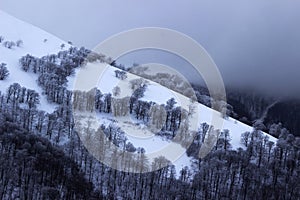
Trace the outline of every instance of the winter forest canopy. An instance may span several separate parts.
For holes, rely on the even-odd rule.
[[[145,76],[130,81],[132,95],[124,98],[115,98],[122,92],[120,88],[115,87],[111,93],[104,93],[96,87],[88,92],[78,91],[71,91],[67,88],[68,78],[74,74],[76,68],[80,68],[86,61],[91,62],[97,61],[110,64],[116,68],[114,76],[122,81],[127,79],[130,72],[121,65],[103,55],[96,54],[84,48],[71,47],[56,54],[37,57],[28,54],[19,59],[19,66],[24,72],[36,74],[37,83],[41,88],[49,103],[56,104],[55,112],[48,113],[39,109],[40,99],[41,94],[34,90],[24,87],[18,83],[11,84],[4,93],[0,93],[0,151],[1,155],[0,176],[0,199],[298,199],[300,195],[300,138],[293,135],[280,124],[273,124],[268,127],[257,121],[252,132],[241,133],[240,141],[244,148],[234,148],[231,142],[232,136],[230,130],[219,130],[206,123],[202,123],[187,150],[187,155],[192,161],[192,165],[184,167],[178,172],[170,161],[163,157],[158,157],[152,163],[144,156],[146,152],[143,146],[137,146],[129,141],[124,130],[115,123],[110,118],[129,115],[140,125],[150,126],[157,136],[170,141],[179,132],[184,130],[179,127],[186,122],[189,111],[181,107],[175,99],[171,98],[163,104],[157,103],[143,99],[149,85],[148,79],[154,81],[157,76]],[[105,137],[122,151],[132,153],[136,156],[124,159],[130,159],[132,167],[142,167],[149,171],[145,173],[136,173],[124,172],[113,169],[100,162],[88,152],[78,134],[74,120],[74,110],[85,112],[95,112],[100,115],[108,116],[108,124],[103,124],[94,132],[87,130],[83,132],[97,138],[90,138],[85,141],[96,140],[100,137]],[[199,158],[198,154],[202,144],[208,139],[211,133],[218,133],[217,143],[209,154],[203,158]],[[212,101],[201,88],[194,86],[195,94],[197,101],[210,107]],[[161,84],[175,91],[179,89],[171,83],[180,82],[175,76],[169,77],[165,74],[159,74],[164,78],[158,80],[174,80],[169,83],[165,81]],[[9,77],[9,71],[3,62],[0,66],[0,83]],[[226,105],[229,111],[224,115],[237,118],[241,117],[234,112],[234,106]],[[272,141],[261,131],[268,129],[270,134],[278,138],[277,142]],[[105,154],[106,150],[105,144],[97,146]],[[11,48],[15,45],[4,43],[5,48]],[[184,95],[188,97],[192,91],[186,90]],[[22,46],[21,42],[16,42],[16,46]],[[0,36],[0,44],[5,39]],[[167,167],[160,168],[160,164]]]

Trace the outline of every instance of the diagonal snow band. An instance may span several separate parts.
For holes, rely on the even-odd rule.
[[[173,30],[163,28],[150,27],[146,28],[140,28],[127,31],[120,33],[109,38],[98,45],[93,50],[93,52],[108,56],[115,60],[125,54],[133,51],[145,49],[157,49],[166,51],[174,54],[184,59],[192,65],[203,78],[208,88],[211,97],[215,100],[212,104],[213,109],[220,110],[220,105],[216,102],[226,102],[225,88],[220,74],[217,67],[211,58],[202,46],[188,36]],[[197,107],[193,108],[195,112],[189,113],[187,124],[182,123],[179,132],[170,144],[156,152],[136,154],[122,150],[111,142],[103,133],[99,126],[95,110],[90,109],[90,112],[79,110],[73,107],[75,124],[78,134],[84,145],[91,154],[100,161],[113,168],[121,171],[138,173],[142,173],[156,170],[165,167],[171,163],[159,159],[162,155],[173,163],[184,154],[186,150],[193,141],[194,133],[198,127],[198,112]],[[80,70],[76,78],[74,86],[74,102],[81,103],[82,99],[76,91],[84,91],[86,96],[90,97],[89,90],[93,95],[95,91],[91,90],[97,86],[102,75],[106,71],[106,67],[101,67],[95,63],[89,63],[87,60],[86,65],[87,70]],[[207,155],[216,143],[219,132],[215,131],[208,135],[201,147],[199,154],[201,158]],[[216,130],[222,130],[223,123],[223,119],[218,112],[213,112],[210,125]],[[94,105],[94,98],[89,99],[92,108]],[[156,161],[153,163],[149,164],[149,160]],[[223,107],[221,112],[227,112]],[[120,80],[119,85],[123,86]],[[190,106],[195,106],[193,102]]]

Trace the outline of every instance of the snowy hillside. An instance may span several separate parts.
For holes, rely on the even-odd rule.
[[[0,28],[1,26],[0,35],[5,39],[0,45],[0,63],[7,63],[6,67],[8,68],[10,74],[6,80],[0,82],[0,91],[4,92],[12,83],[18,83],[22,86],[37,91],[40,95],[40,100],[41,104],[39,109],[46,111],[50,113],[55,109],[55,105],[52,105],[47,102],[46,97],[42,95],[42,91],[40,87],[38,87],[36,81],[37,77],[35,74],[27,73],[22,70],[19,65],[19,59],[27,54],[34,56],[41,57],[53,53],[57,53],[61,48],[61,44],[65,44],[65,48],[69,48],[69,45],[65,42],[58,38],[34,26],[15,18],[0,10]],[[15,46],[10,49],[4,46],[3,44],[5,41],[9,41],[16,42],[17,40],[21,40],[24,42],[19,47]]]
[[[114,87],[123,84],[122,88],[127,88],[124,85],[127,85],[128,91],[121,91],[119,98],[124,97],[130,93],[130,88],[129,84],[131,80],[141,78],[133,74],[127,73],[128,78],[124,80],[120,81],[120,79],[116,78],[114,71],[119,69],[102,63],[94,63],[89,65],[85,68],[80,70],[80,73],[86,73],[83,71],[89,71],[92,67],[102,68],[103,71],[100,77],[99,82],[97,87],[104,93],[112,93]],[[165,87],[160,85],[157,83],[150,80],[146,80],[149,81],[149,85],[142,100],[155,102],[159,104],[165,104],[170,98],[174,98],[183,108],[187,108],[190,103],[190,99],[176,92],[172,91]],[[241,134],[248,131],[250,132],[254,129],[252,127],[236,120],[231,117],[225,120],[224,119],[223,129],[228,129],[231,134],[233,147],[236,149],[243,146],[240,142],[240,138]],[[210,108],[199,103],[197,103],[197,107],[199,115],[199,124],[205,122],[209,124],[212,120],[212,116],[215,112],[221,119],[221,114],[214,110]],[[76,81],[76,75],[69,78],[69,89],[73,88]],[[265,133],[263,133],[269,136],[271,141],[276,141],[276,138]],[[91,86],[84,89],[88,90],[87,91],[95,86]],[[80,87],[78,84],[76,87]]]
[[[186,8],[185,17],[176,21],[178,13],[172,16],[167,4],[152,8],[162,7],[162,13],[154,19],[167,15],[177,29],[189,32],[185,27],[192,27],[193,39],[183,33],[182,37],[175,37],[167,43],[161,42],[169,34],[162,28],[140,29],[149,41],[138,40],[135,36],[119,43],[103,43],[93,50],[73,45],[69,40],[79,41],[98,40],[92,37],[86,38],[69,30],[74,21],[86,21],[97,24],[97,30],[107,34],[119,25],[111,22],[120,21],[120,15],[126,26],[129,18],[123,18],[130,13],[138,13],[139,16],[130,16],[143,23],[149,13],[142,17],[138,11],[149,10],[149,4],[136,4],[123,12],[116,12],[115,5],[101,5],[106,12],[97,12],[98,17],[91,17],[83,12],[82,6],[65,4],[68,8],[64,9],[62,4],[51,2],[52,9],[47,5],[42,5],[43,9],[38,9],[40,1],[13,6],[1,6],[9,12],[36,17],[44,25],[51,23],[61,27],[53,32],[67,31],[72,36],[64,41],[33,25],[18,19],[0,9],[0,199],[57,199],[66,200],[89,199],[143,200],[172,199],[208,200],[241,199],[247,200],[262,199],[278,199],[300,200],[300,139],[297,126],[291,133],[286,122],[291,121],[291,127],[299,120],[297,102],[286,99],[280,93],[273,97],[258,88],[263,87],[277,88],[273,83],[257,82],[254,89],[248,84],[232,85],[225,81],[226,87],[226,95],[215,87],[205,87],[190,73],[180,73],[179,67],[188,65],[175,55],[158,55],[161,51],[154,50],[130,53],[118,58],[100,48],[105,46],[117,50],[124,50],[124,45],[152,46],[148,42],[155,42],[154,47],[162,46],[172,50],[176,46],[187,53],[193,52],[190,45],[200,38],[219,59],[224,75],[229,71],[224,66],[227,60],[239,67],[256,55],[246,53],[242,59],[221,51],[221,47],[209,45],[210,39],[223,39],[224,34],[209,35],[195,27],[194,12],[202,12],[189,2]],[[256,25],[259,21],[272,22],[266,14],[259,18],[248,14],[245,16],[236,15],[234,19],[255,19],[247,23]],[[234,78],[243,82],[247,81],[240,72],[226,80]],[[271,43],[261,42],[256,44],[263,49],[268,49]],[[154,35],[143,32],[151,29],[161,31]],[[63,11],[58,21],[54,16],[59,11]],[[233,43],[240,47],[243,41],[238,39]],[[264,63],[272,63],[272,58],[267,56]],[[198,53],[185,57],[194,59]],[[94,5],[89,3],[91,7],[99,8],[99,3]],[[220,24],[214,23],[212,27],[220,28]],[[156,62],[170,63],[170,67]],[[279,35],[274,34],[275,40],[280,40]],[[283,60],[291,54],[283,54]],[[287,24],[286,28],[291,28],[293,24]],[[49,10],[51,14],[46,14],[45,9]],[[240,7],[250,5],[241,3]],[[256,62],[247,62],[252,66]],[[254,76],[253,80],[262,78]],[[191,6],[196,8],[192,13]],[[272,70],[278,67],[272,65]],[[275,6],[276,12],[280,8]]]
[[[73,89],[74,87],[78,90],[87,91],[91,90],[95,86],[86,82],[80,82],[80,78],[78,78],[78,74],[82,77],[90,77],[90,74],[100,74],[97,87],[104,93],[113,93],[113,89],[117,86],[122,87],[118,99],[132,94],[130,87],[130,81],[141,78],[141,77],[127,72],[127,78],[123,80],[116,78],[115,73],[116,68],[103,63],[98,62],[96,63],[89,63],[84,68],[78,69],[75,76],[69,78],[69,89]],[[133,119],[124,118],[120,117],[116,118],[111,115],[98,114],[99,122],[107,125],[113,121],[115,125],[116,125],[126,132],[128,140],[137,147],[143,147],[148,154],[160,152],[155,156],[159,155],[163,156],[170,160],[174,160],[173,155],[164,152],[163,149],[167,146],[171,144],[171,142],[166,140],[159,136],[154,135],[145,128],[134,124],[137,122]],[[188,107],[191,103],[190,99],[159,84],[150,80],[147,80],[149,83],[144,95],[141,100],[150,102],[151,101],[160,104],[165,104],[170,98],[174,98],[179,106],[188,110]],[[243,148],[244,150],[245,146],[241,143],[241,135],[246,132],[252,132],[253,128],[232,118],[224,119],[222,131],[226,129],[229,130],[233,150],[234,149]],[[213,115],[221,119],[221,114],[214,110],[199,103],[196,103],[197,109],[197,120],[199,129],[201,123],[211,124]],[[178,174],[182,168],[186,166],[190,167],[192,162],[185,152],[185,151],[178,143],[174,148],[179,149],[180,155],[173,164],[175,165]],[[275,142],[277,139],[265,133],[263,134],[268,135],[270,141]]]
[[[37,75],[29,72],[24,72],[19,65],[19,59],[26,54],[30,54],[37,57],[41,57],[52,53],[56,53],[62,49],[60,44],[65,44],[64,50],[70,47],[67,43],[52,35],[40,29],[19,20],[1,11],[0,12],[0,28],[1,26],[0,36],[4,36],[4,41],[13,41],[22,40],[23,44],[19,47],[15,46],[10,49],[0,43],[0,63],[6,63],[10,74],[6,80],[0,82],[0,91],[5,92],[12,83],[18,83],[22,86],[37,91],[40,95],[40,104],[39,109],[49,112],[53,112],[55,108],[55,104],[48,103],[46,97],[42,94],[42,90],[37,84]],[[157,152],[159,150],[170,144],[170,141],[165,140],[161,137],[147,133],[147,129],[134,123],[130,124],[125,119],[113,122],[126,132],[128,140],[136,147],[143,147],[147,153]],[[102,68],[102,76],[98,83],[98,88],[105,93],[112,93],[114,87],[121,84],[122,88],[120,96],[130,94],[131,90],[129,85],[131,80],[141,78],[137,76],[129,73],[127,79],[123,80],[116,78],[114,72],[117,69],[102,63],[91,63],[80,72],[89,74],[93,68]],[[177,101],[178,105],[188,110],[191,101],[186,97],[149,80],[149,84],[142,100],[155,102],[159,104],[164,104],[172,97]],[[240,141],[241,139],[241,134],[247,131],[252,131],[252,127],[230,118],[225,120],[222,129],[228,129],[231,137],[231,142],[234,150],[240,147],[244,148]],[[221,117],[219,113],[201,104],[197,103],[197,109],[198,127],[202,123],[210,124],[213,115]],[[182,167],[191,165],[190,159],[178,143],[177,148],[180,149],[181,155],[175,163],[177,174]],[[72,90],[77,77],[75,76],[69,78],[68,88]],[[99,114],[99,118],[104,122],[109,118],[114,118],[110,115]],[[89,85],[87,81],[84,90],[92,89],[95,85]],[[170,157],[162,152],[159,154],[169,159],[174,160]],[[275,137],[269,136],[271,141],[275,141]],[[78,75],[79,70],[76,71]]]

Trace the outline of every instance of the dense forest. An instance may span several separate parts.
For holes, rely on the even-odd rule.
[[[87,61],[92,62],[97,60],[118,66],[110,59],[102,55],[94,54],[84,48],[72,47],[68,50],[38,58],[28,54],[20,59],[20,66],[25,72],[38,74],[37,82],[47,97],[48,101],[57,105],[56,110],[52,113],[47,113],[38,109],[39,101],[39,94],[16,83],[10,86],[5,93],[0,94],[0,150],[1,154],[0,177],[0,199],[288,199],[295,200],[300,198],[300,138],[292,135],[286,129],[279,125],[272,125],[272,134],[278,137],[277,143],[272,142],[262,133],[263,125],[257,125],[253,132],[246,132],[242,134],[241,141],[246,148],[232,149],[230,132],[226,130],[220,131],[203,122],[186,153],[193,159],[193,166],[183,168],[178,174],[173,164],[163,157],[159,157],[152,163],[145,166],[145,173],[136,173],[124,172],[113,169],[100,162],[89,153],[80,139],[74,123],[73,114],[73,109],[110,114],[116,116],[128,114],[143,123],[152,125],[154,129],[160,130],[156,134],[167,139],[174,138],[189,111],[181,109],[173,98],[161,105],[141,100],[147,87],[147,82],[142,79],[133,81],[132,86],[135,91],[131,97],[122,99],[118,101],[114,98],[118,93],[116,88],[113,94],[105,94],[96,89],[86,93],[78,91],[71,91],[67,89],[67,77],[73,74],[75,69],[79,67]],[[140,147],[136,147],[126,141],[126,136],[120,128],[111,124],[100,128],[101,132],[121,150],[134,153],[141,159],[146,152]],[[204,158],[199,158],[198,153],[207,135],[212,132],[218,132],[219,137],[213,150]],[[165,114],[166,120],[161,128],[154,118]],[[126,79],[126,72],[120,69],[116,71],[116,76],[121,79]],[[157,166],[165,163],[169,164],[161,169]],[[135,162],[141,162],[146,160],[140,159]]]

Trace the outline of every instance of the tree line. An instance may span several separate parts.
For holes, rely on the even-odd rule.
[[[242,134],[241,142],[245,148],[232,149],[231,136],[228,130],[215,130],[207,124],[202,124],[187,152],[193,162],[193,166],[183,168],[177,177],[175,168],[167,159],[160,157],[148,166],[158,170],[146,173],[136,173],[122,172],[108,167],[91,156],[82,143],[74,127],[73,108],[92,111],[121,115],[128,113],[144,123],[149,123],[154,116],[162,116],[166,119],[162,126],[155,122],[151,125],[155,128],[165,130],[172,138],[181,123],[182,116],[184,112],[176,103],[174,99],[170,99],[165,105],[154,105],[150,102],[140,100],[146,87],[136,87],[135,91],[139,89],[133,96],[128,98],[114,107],[114,98],[112,94],[102,94],[100,90],[95,89],[91,92],[81,93],[66,90],[67,77],[82,63],[89,52],[83,49],[72,48],[55,56],[51,55],[40,58],[35,58],[29,55],[22,58],[19,64],[26,70],[39,75],[39,84],[47,96],[49,101],[57,104],[56,110],[52,113],[48,113],[38,110],[39,96],[35,91],[23,87],[18,84],[11,85],[4,94],[0,94],[0,133],[1,149],[0,194],[2,198],[41,199],[185,199],[298,199],[300,195],[300,139],[290,134],[281,127],[273,127],[273,131],[280,136],[276,144],[263,135],[258,126],[256,130]],[[142,159],[145,153],[143,149],[124,142],[125,138],[121,129],[112,125],[100,127],[108,139],[125,151],[134,152]],[[205,158],[199,159],[199,149],[211,131],[217,132],[218,140],[212,151]],[[94,55],[89,59],[98,59],[100,55]],[[159,169],[164,163],[169,163],[166,167]]]

